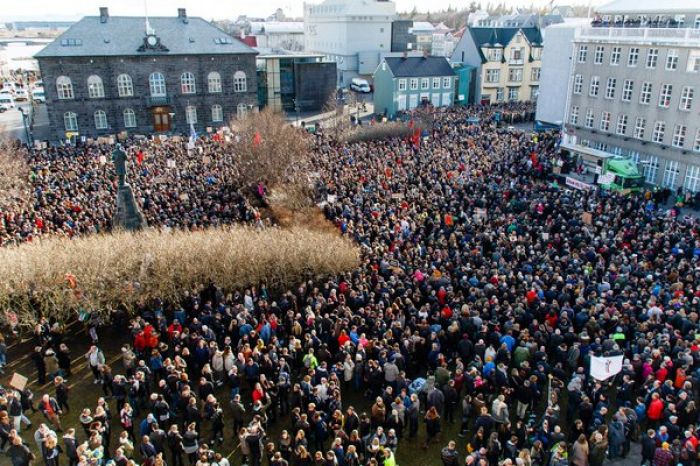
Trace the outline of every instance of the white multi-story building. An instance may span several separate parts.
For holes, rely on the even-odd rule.
[[[305,51],[319,53],[337,63],[338,77],[338,86],[345,87],[349,85],[351,80],[359,75],[371,75],[378,66],[381,55],[391,51],[391,39],[392,23],[396,15],[396,3],[386,0],[327,0],[319,4],[304,4],[304,23]]]
[[[276,21],[268,21],[264,22],[251,22],[251,28],[250,35],[256,36],[256,43],[257,47],[268,49],[280,49],[292,51],[301,51],[304,47],[304,26],[303,22],[296,22],[286,21],[282,22]]]
[[[558,103],[564,106],[564,143],[570,147],[591,148],[617,155],[627,156],[638,162],[647,182],[671,189],[681,188],[700,192],[700,125],[698,95],[700,91],[700,4],[683,0],[617,0],[598,8],[598,17],[588,26],[579,28],[574,32],[572,48],[569,53],[553,53],[561,59],[550,62],[545,48],[543,65],[567,69],[568,88],[565,101]],[[549,75],[545,69],[542,80]]]

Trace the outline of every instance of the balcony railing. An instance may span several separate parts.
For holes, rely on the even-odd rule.
[[[145,104],[147,107],[166,106],[171,104],[170,98],[167,96],[160,96],[156,97],[152,96],[147,96],[149,97],[145,97]]]
[[[615,28],[587,27],[580,30],[577,35],[577,39],[598,40],[621,42],[637,42],[666,43],[680,45],[700,45],[700,29],[682,28],[684,29],[672,28]]]

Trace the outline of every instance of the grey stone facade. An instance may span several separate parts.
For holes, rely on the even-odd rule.
[[[700,31],[676,29],[673,33],[651,28],[619,30],[608,28],[587,28],[575,38],[566,117],[567,137],[578,144],[633,158],[640,163],[640,169],[648,182],[673,189],[681,187],[694,191],[700,190],[700,48]],[[598,79],[598,96],[591,95],[591,82]],[[667,106],[661,96],[662,90],[670,91],[670,100]],[[667,66],[668,56],[677,56],[676,65]],[[614,80],[614,94],[608,91],[608,80]],[[648,98],[642,96],[644,86],[651,86]],[[636,64],[630,62],[630,54],[638,56]],[[663,126],[663,134],[655,130]],[[638,129],[643,124],[643,132]]]
[[[169,133],[189,133],[189,126],[186,122],[185,108],[189,105],[197,107],[197,130],[201,132],[207,127],[218,127],[236,117],[239,104],[257,108],[257,88],[255,58],[254,54],[182,55],[169,56],[164,54],[137,56],[54,57],[38,58],[42,78],[45,84],[46,101],[52,133],[56,139],[65,138],[64,114],[71,111],[77,113],[79,134],[90,137],[115,134],[125,130],[130,134],[149,134],[155,132],[152,104],[158,103],[174,114]],[[149,75],[154,72],[161,72],[165,77],[167,97],[163,100],[150,100]],[[58,99],[56,80],[60,75],[71,78],[74,99]],[[130,75],[133,83],[133,97],[119,97],[116,78],[123,73]],[[92,75],[97,75],[103,80],[104,98],[89,98],[87,80]],[[186,71],[195,75],[196,94],[183,94],[181,90],[181,76]],[[209,93],[207,76],[213,70],[221,75],[222,93]],[[245,72],[247,80],[246,92],[234,92],[234,74],[237,70]],[[96,129],[94,115],[97,110],[104,110],[107,116],[108,129]],[[137,127],[125,128],[124,111],[129,107],[135,112]],[[221,105],[223,112],[223,122],[212,122],[212,105]]]

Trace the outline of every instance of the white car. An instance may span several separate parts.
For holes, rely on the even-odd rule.
[[[371,93],[371,88],[367,80],[359,78],[355,78],[351,80],[350,88],[351,90],[362,93]]]

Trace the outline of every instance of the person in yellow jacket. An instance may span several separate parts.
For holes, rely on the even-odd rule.
[[[397,466],[397,465],[394,454],[391,449],[387,448],[384,448],[384,461],[383,466]]]

